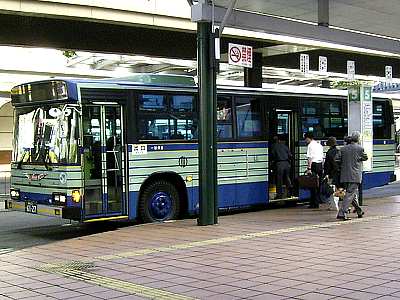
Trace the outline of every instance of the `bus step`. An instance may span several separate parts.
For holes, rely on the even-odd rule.
[[[299,199],[299,197],[292,196],[292,197],[283,198],[275,199],[270,199],[270,202],[279,202],[283,201],[281,202],[290,201],[298,201]]]

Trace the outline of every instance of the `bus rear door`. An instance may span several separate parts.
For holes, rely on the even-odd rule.
[[[284,140],[286,145],[288,146],[291,153],[292,154],[290,178],[293,185],[298,163],[297,155],[298,156],[296,144],[296,141],[298,141],[297,119],[296,112],[292,110],[282,109],[273,109],[270,116],[270,121],[269,125],[270,133],[270,150],[274,147],[273,145],[277,142],[276,139],[278,137]],[[276,193],[275,187],[276,187],[276,172],[273,162],[269,159],[269,177],[271,182],[269,192],[269,199],[274,200]],[[297,195],[297,190],[295,187],[291,192],[293,197]]]

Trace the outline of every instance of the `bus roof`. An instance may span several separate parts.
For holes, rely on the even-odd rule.
[[[197,87],[194,77],[179,75],[157,74],[149,74],[141,73],[139,74],[133,74],[127,77],[98,79],[75,79],[53,78],[46,80],[39,81],[22,84],[17,86],[12,89],[12,99],[13,104],[20,104],[33,101],[20,101],[25,97],[15,97],[15,91],[22,91],[27,90],[31,93],[32,90],[41,85],[49,83],[57,83],[64,82],[68,91],[69,100],[78,101],[78,86],[94,88],[124,88],[126,89],[143,86],[149,86],[171,88],[176,87],[194,89]],[[340,96],[347,97],[347,90],[342,90],[322,88],[269,84],[263,84],[263,88],[251,88],[235,86],[218,86],[219,91],[229,92],[229,91],[265,93],[275,93],[311,95]],[[374,98],[392,99],[392,97],[378,93],[373,93]],[[62,100],[60,99],[50,99],[53,100]]]

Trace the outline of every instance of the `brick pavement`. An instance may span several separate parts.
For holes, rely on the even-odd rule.
[[[366,201],[366,218],[353,220],[349,222],[336,222],[335,213],[324,210],[310,210],[302,207],[278,209],[222,216],[218,226],[196,227],[196,220],[184,220],[162,224],[149,224],[120,228],[116,230],[60,241],[0,255],[0,299],[174,299],[178,300],[203,299],[400,299],[400,196]]]

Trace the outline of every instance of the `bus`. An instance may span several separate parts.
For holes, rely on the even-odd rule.
[[[198,91],[194,78],[182,76],[137,74],[126,78],[101,80],[76,80],[52,79],[18,85],[12,89],[11,95],[15,113],[14,147],[11,168],[11,206],[16,210],[85,222],[126,219],[147,222],[164,221],[198,213],[199,208],[198,145]],[[268,154],[275,136],[283,137],[292,153],[291,176],[293,180],[306,170],[306,146],[302,137],[305,132],[311,132],[324,145],[328,136],[335,136],[342,145],[347,131],[347,91],[329,89],[271,85],[267,88],[219,87],[217,99],[218,175],[218,204],[220,209],[236,209],[272,203],[275,199],[273,166]],[[394,179],[395,150],[392,101],[374,93],[373,104],[373,170],[364,175],[363,189],[387,184]],[[306,201],[310,192],[295,187],[289,200]]]

